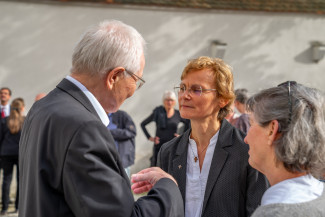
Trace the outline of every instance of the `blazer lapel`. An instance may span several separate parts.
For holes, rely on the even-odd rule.
[[[218,139],[214,152],[208,177],[205,193],[204,198],[202,213],[202,216],[213,188],[217,181],[219,175],[226,161],[228,156],[228,152],[224,150],[224,147],[233,145],[231,140],[232,136],[232,130],[231,126],[228,122],[223,120],[221,126],[219,134]]]
[[[66,92],[70,95],[75,99],[81,103],[86,109],[94,115],[100,120],[100,118],[97,113],[95,109],[85,94],[74,84],[68,80],[67,79],[63,79],[57,86],[57,88],[61,89],[61,90]]]
[[[186,179],[187,161],[187,157],[188,141],[189,135],[191,131],[192,130],[187,130],[182,136],[182,137],[177,147],[175,157],[172,162],[173,162],[173,172],[172,174],[178,183],[179,188],[183,198],[185,198],[186,184]],[[184,202],[185,204],[185,199]]]

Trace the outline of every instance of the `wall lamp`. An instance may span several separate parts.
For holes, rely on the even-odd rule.
[[[312,58],[315,63],[317,63],[324,57],[325,53],[325,45],[319,42],[314,42],[312,45]]]
[[[227,45],[226,43],[221,42],[217,40],[215,40],[211,42],[210,47],[210,53],[211,57],[216,58],[220,58],[222,59],[224,57]]]

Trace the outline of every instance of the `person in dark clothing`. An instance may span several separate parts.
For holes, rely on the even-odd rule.
[[[248,98],[248,90],[244,88],[241,89],[236,89],[235,92],[235,96],[236,96],[234,104],[236,108],[240,113],[241,114],[237,120],[236,121],[234,125],[236,128],[242,131],[243,131],[246,135],[250,127],[250,125],[247,112],[246,111],[246,102]]]
[[[0,115],[0,119],[4,118],[8,116],[9,116],[10,112],[10,106],[9,101],[11,97],[12,93],[12,91],[7,87],[2,87],[0,90],[0,110],[1,114]]]
[[[176,96],[174,92],[170,91],[166,91],[163,95],[163,105],[156,107],[150,115],[145,119],[141,122],[141,127],[146,136],[150,141],[154,142],[153,151],[153,155],[151,158],[151,166],[156,166],[157,158],[158,153],[162,145],[177,136],[180,136],[177,133],[179,124],[181,121],[184,125],[184,133],[189,127],[189,121],[185,119],[181,118],[180,114],[178,110],[174,109],[176,102]],[[155,137],[152,137],[146,129],[146,125],[154,121],[156,124],[156,132]]]
[[[3,173],[2,196],[2,208],[1,215],[5,215],[7,212],[10,199],[9,197],[10,193],[10,187],[12,179],[14,165],[18,166],[17,167],[17,190],[15,204],[16,212],[18,209],[19,186],[18,160],[19,144],[23,122],[25,118],[23,115],[24,109],[24,100],[21,98],[17,98],[11,103],[10,110],[10,115],[2,120],[1,126],[1,131],[2,137],[0,149],[0,155],[2,163]]]
[[[163,145],[157,157],[157,166],[175,177],[182,195],[184,204],[185,217],[249,217],[259,205],[263,194],[268,186],[265,176],[254,169],[248,163],[248,145],[244,143],[245,134],[232,126],[225,118],[230,110],[230,106],[234,99],[233,82],[233,75],[230,66],[220,59],[202,56],[188,62],[181,75],[181,82],[175,89],[178,95],[179,110],[182,117],[190,120],[191,128],[178,137]]]
[[[125,111],[119,110],[117,112],[109,114],[109,118],[110,122],[108,126],[113,137],[115,141],[118,152],[124,168],[129,178],[130,178],[130,166],[134,164],[135,156],[135,144],[136,128],[134,123],[131,117]]]

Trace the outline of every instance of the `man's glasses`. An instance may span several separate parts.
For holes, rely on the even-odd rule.
[[[292,123],[291,122],[292,114],[292,106],[291,91],[292,93],[291,87],[298,85],[297,84],[297,82],[293,81],[286,81],[288,82],[284,82],[278,85],[278,87],[286,87],[288,90],[288,99],[289,115],[288,124]]]
[[[126,70],[124,71],[129,74],[134,79],[136,83],[136,89],[139,89],[144,85],[145,81],[146,80],[144,80],[135,74]]]
[[[182,85],[174,87],[175,92],[176,92],[178,96],[179,94],[179,96],[184,94],[187,90],[189,95],[190,94],[192,96],[201,96],[203,92],[213,91],[217,91],[217,89],[204,89],[199,85],[194,85],[188,88],[184,85]]]

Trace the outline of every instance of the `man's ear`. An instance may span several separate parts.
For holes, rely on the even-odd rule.
[[[273,120],[269,123],[268,128],[268,144],[271,145],[273,144],[273,141],[277,140],[279,136],[278,130],[279,128],[279,122],[277,120]]]
[[[113,87],[120,78],[120,77],[125,70],[123,67],[117,67],[111,70],[112,71],[107,72],[106,79],[106,84],[109,89],[112,89]]]

